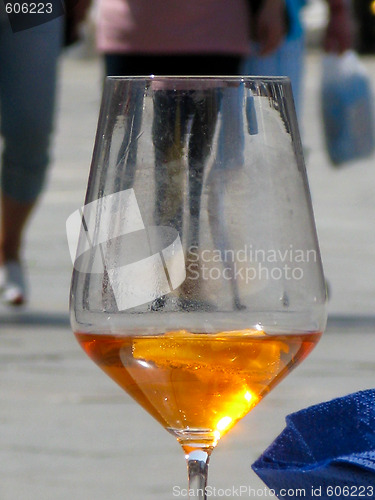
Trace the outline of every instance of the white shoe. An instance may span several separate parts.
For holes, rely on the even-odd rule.
[[[4,263],[0,268],[0,301],[8,305],[18,306],[24,304],[26,300],[26,289],[23,271],[21,264],[17,261],[13,260]]]

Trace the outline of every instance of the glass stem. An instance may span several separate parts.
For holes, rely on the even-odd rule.
[[[189,498],[193,498],[196,500],[206,500],[206,491],[209,459],[211,450],[207,450],[195,449],[186,454],[188,473],[188,484]]]

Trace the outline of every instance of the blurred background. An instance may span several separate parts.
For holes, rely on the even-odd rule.
[[[137,498],[159,500],[173,497],[173,486],[186,487],[186,474],[183,455],[175,441],[91,362],[83,354],[70,331],[68,309],[69,284],[72,269],[65,233],[65,221],[70,214],[83,204],[97,123],[102,80],[101,62],[95,53],[93,42],[94,7],[84,27],[84,40],[64,53],[61,59],[58,112],[51,170],[48,185],[28,230],[26,259],[31,293],[29,305],[20,311],[0,306],[0,500],[69,500],[75,498],[86,500]],[[307,169],[324,267],[330,291],[328,328],[319,345],[309,358],[275,390],[220,443],[212,458],[209,484],[225,488],[243,485],[254,488],[265,488],[249,468],[251,464],[284,427],[285,415],[308,405],[365,388],[375,387],[375,230],[375,157],[337,167],[331,164],[324,145],[320,105],[320,88],[322,73],[321,35],[327,19],[325,4],[319,0],[311,0],[304,11],[307,40],[307,53],[303,118],[300,125],[305,151]],[[353,0],[357,24],[357,46],[363,65],[375,83],[375,18],[369,0]],[[249,494],[250,499],[262,496]]]

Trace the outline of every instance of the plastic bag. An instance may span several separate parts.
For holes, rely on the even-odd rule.
[[[323,126],[326,145],[329,156],[334,165],[338,165],[370,156],[374,149],[375,142],[374,133],[373,104],[372,95],[369,78],[356,53],[352,51],[347,51],[343,55],[327,54],[323,57],[323,66],[321,86],[321,99]]]

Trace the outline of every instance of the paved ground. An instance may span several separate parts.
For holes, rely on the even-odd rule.
[[[65,220],[83,201],[95,132],[99,102],[100,68],[97,60],[68,58],[63,62],[59,112],[53,165],[48,189],[30,226],[26,256],[29,270],[31,301],[27,310],[17,314],[4,308],[0,310],[0,500],[87,500],[137,498],[159,500],[173,497],[173,486],[186,487],[183,455],[176,442],[108,379],[83,355],[71,333],[68,320],[68,293],[71,268],[65,236]],[[318,107],[319,56],[312,52],[308,58],[304,139],[308,152],[308,171],[325,269],[332,295],[329,306],[330,318],[326,334],[310,358],[272,393],[222,441],[213,455],[209,483],[218,487],[231,488],[242,485],[262,489],[262,484],[250,470],[250,464],[283,428],[285,415],[302,407],[354,391],[375,386],[375,262],[374,199],[375,167],[373,159],[336,170],[329,165],[322,145]],[[375,80],[375,59],[366,59],[365,63]]]

